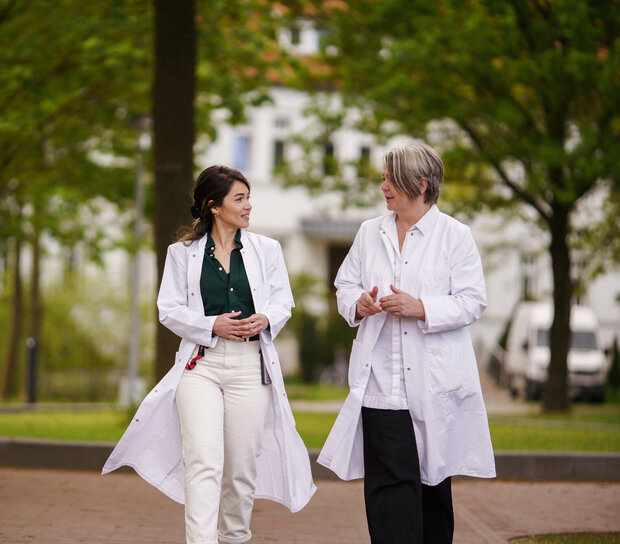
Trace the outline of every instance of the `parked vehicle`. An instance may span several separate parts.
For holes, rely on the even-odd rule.
[[[523,302],[518,305],[508,334],[505,367],[510,392],[515,397],[521,394],[528,400],[541,399],[547,375],[547,369],[550,361],[549,332],[553,316],[553,308],[551,302]],[[576,305],[571,309],[571,342],[568,357],[569,393],[572,398],[586,396],[593,402],[603,402],[605,398],[605,390],[607,363],[604,352],[599,348],[598,337],[598,321],[592,309],[588,307]]]

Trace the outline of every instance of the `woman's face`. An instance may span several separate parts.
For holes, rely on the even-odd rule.
[[[396,213],[412,206],[414,201],[405,193],[396,189],[390,180],[389,173],[386,165],[383,167],[382,176],[383,182],[381,185],[381,190],[386,200],[387,208]]]
[[[219,221],[226,225],[236,228],[246,228],[249,224],[249,218],[252,207],[249,200],[250,195],[248,187],[243,183],[239,181],[234,181],[229,192],[224,199],[221,206],[213,207],[213,211]]]

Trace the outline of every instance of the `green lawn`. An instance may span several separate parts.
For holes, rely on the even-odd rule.
[[[574,421],[570,415],[564,418],[544,419],[537,416],[529,417],[491,418],[491,433],[495,450],[608,452],[620,452],[620,425],[609,423],[605,407],[601,423],[591,413],[588,417],[593,421]],[[118,441],[129,420],[128,412],[106,410],[82,412],[34,412],[0,413],[0,436],[57,439],[65,440]],[[298,429],[308,448],[321,448],[337,414],[309,413],[299,412],[295,414]]]
[[[521,544],[609,544],[620,544],[620,533],[615,532],[613,533],[579,533],[551,535],[542,535],[531,537],[511,539],[510,543]]]

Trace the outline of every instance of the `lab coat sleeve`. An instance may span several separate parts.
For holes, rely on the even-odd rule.
[[[217,316],[206,316],[201,312],[191,309],[188,304],[187,263],[187,253],[180,244],[172,244],[168,248],[162,280],[157,300],[157,304],[159,312],[159,321],[178,336],[196,344],[210,346],[214,345],[217,340],[212,334],[213,326]],[[195,295],[200,296],[200,292]]]
[[[336,295],[338,308],[339,312],[351,327],[359,326],[361,319],[356,319],[356,309],[357,303],[364,290],[362,279],[361,260],[363,231],[363,225],[355,238],[353,244],[338,271],[334,284],[337,290]]]
[[[266,261],[267,280],[269,287],[269,302],[265,311],[261,312],[268,318],[269,324],[269,328],[262,333],[268,341],[272,341],[277,335],[291,316],[291,311],[294,306],[294,301],[287,271],[283,255],[280,244],[274,240],[265,257]]]
[[[429,296],[421,297],[426,316],[426,321],[417,321],[423,333],[437,333],[457,329],[470,325],[480,318],[487,304],[485,287],[481,259],[470,231],[467,227],[463,232],[462,237],[454,248],[450,268],[450,293],[445,295]]]

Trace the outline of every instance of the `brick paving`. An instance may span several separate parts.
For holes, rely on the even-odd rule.
[[[132,473],[115,473],[104,477],[94,472],[0,468],[0,544],[35,543],[50,544],[184,544],[183,507],[170,500]],[[620,483],[529,482],[457,479],[453,485],[455,509],[455,544],[498,544],[520,535],[558,532],[597,531],[620,531]],[[283,507],[269,501],[256,501],[252,527],[255,544],[369,544],[364,513],[361,481],[347,483],[334,480],[319,480],[317,492],[308,506],[298,514],[291,514]]]

